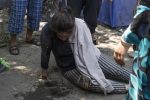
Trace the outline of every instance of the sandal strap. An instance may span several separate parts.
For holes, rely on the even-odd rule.
[[[17,45],[12,45],[14,46],[10,46],[9,49],[10,54],[14,55],[18,55],[20,52]],[[15,51],[17,52],[14,52]]]

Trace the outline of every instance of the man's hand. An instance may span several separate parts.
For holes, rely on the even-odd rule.
[[[115,48],[114,55],[113,56],[115,60],[118,64],[123,65],[125,64],[124,60],[124,56],[125,56],[130,46],[130,45],[127,44],[121,41],[116,49]]]

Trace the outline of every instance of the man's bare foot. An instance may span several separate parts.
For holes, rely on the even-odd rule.
[[[31,41],[32,39],[33,30],[29,29],[27,29],[26,37],[26,41]]]

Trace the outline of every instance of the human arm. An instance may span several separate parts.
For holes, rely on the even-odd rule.
[[[118,45],[114,52],[113,56],[115,60],[118,64],[122,65],[126,64],[124,62],[124,57],[128,50],[131,45],[122,40],[121,40]]]
[[[48,69],[48,65],[50,56],[51,49],[49,47],[43,46],[41,48],[41,65],[42,69],[48,70],[46,69]]]
[[[143,19],[142,18],[143,14],[139,14],[141,15],[136,16],[136,18],[134,18],[132,23],[131,24],[123,34],[119,43],[117,47],[114,52],[114,58],[118,64],[122,65],[126,64],[124,62],[124,57],[126,54],[129,48],[132,44],[134,45],[138,45],[139,43],[139,39],[137,35],[138,31],[138,30]]]
[[[52,41],[51,43],[52,40],[50,35],[50,31],[51,32],[49,28],[49,24],[46,24],[42,30],[41,36],[40,40],[41,38],[41,67],[44,69],[48,69],[48,65],[50,56],[50,54],[52,47]]]

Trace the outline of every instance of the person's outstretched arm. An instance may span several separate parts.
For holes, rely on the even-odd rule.
[[[47,78],[47,74],[49,74],[47,72],[48,66],[50,55],[50,54],[52,47],[52,41],[51,43],[52,40],[50,35],[50,31],[51,32],[49,28],[49,24],[46,24],[42,30],[41,39],[41,62],[42,74],[42,78]]]
[[[134,45],[138,45],[139,43],[139,39],[137,35],[138,29],[140,26],[143,19],[143,14],[140,14],[134,18],[132,23],[131,23],[127,29],[123,34],[121,38],[121,40],[114,52],[114,58],[117,63],[121,65],[122,65],[126,64],[124,62],[124,57],[126,54],[129,48],[132,44]]]

